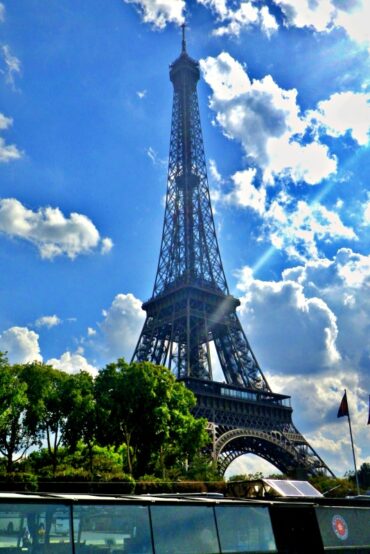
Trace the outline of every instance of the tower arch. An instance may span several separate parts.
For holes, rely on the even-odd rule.
[[[239,428],[229,430],[222,434],[215,444],[215,455],[220,472],[224,474],[232,462],[241,456],[248,454],[254,454],[270,463],[283,473],[288,474],[292,473],[297,467],[301,466],[307,468],[307,454],[305,454],[303,449],[299,450],[279,431],[273,430],[269,431],[251,428]]]

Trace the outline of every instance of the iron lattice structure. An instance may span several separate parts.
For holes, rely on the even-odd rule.
[[[212,212],[197,95],[197,83],[200,77],[199,64],[187,54],[183,27],[182,53],[170,67],[170,76],[174,90],[166,204],[162,238],[158,265],[152,297],[142,305],[147,315],[132,360],[147,360],[170,368],[173,373],[195,392],[197,399],[196,415],[203,416],[210,420],[214,441],[214,452],[222,471],[239,455],[249,452],[258,454],[285,471],[302,467],[311,474],[321,470],[330,471],[293,425],[291,418],[291,408],[284,402],[290,397],[273,394],[244,333],[236,312],[239,300],[230,295],[221,259]],[[226,382],[225,386],[218,386],[213,379],[210,345],[213,341]]]

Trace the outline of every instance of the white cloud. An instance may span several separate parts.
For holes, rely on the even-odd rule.
[[[278,29],[278,25],[274,17],[269,11],[266,5],[259,9],[253,2],[246,0],[241,1],[236,9],[232,9],[227,6],[226,0],[198,0],[199,3],[211,9],[215,14],[219,22],[225,23],[216,29],[213,34],[219,36],[230,35],[239,36],[241,31],[253,25],[259,25],[264,32],[269,36]]]
[[[165,159],[161,159],[156,151],[150,146],[149,146],[147,150],[147,154],[150,159],[155,166],[159,165],[160,166],[166,166],[167,164],[167,160]]]
[[[336,172],[337,166],[337,162],[335,157],[330,155],[328,147],[317,142],[312,142],[303,146],[297,142],[291,140],[291,133],[287,132],[285,135],[278,138],[271,137],[267,144],[267,151],[269,163],[265,171],[265,178],[268,182],[272,182],[275,175],[290,177],[295,182],[305,181],[307,184],[314,185]]]
[[[96,331],[94,328],[90,327],[88,327],[87,332],[87,333],[89,337],[94,336],[95,336],[97,332]]]
[[[110,238],[101,240],[98,230],[87,216],[72,212],[69,217],[65,217],[59,208],[46,207],[35,211],[28,209],[15,199],[9,198],[0,200],[0,231],[12,237],[21,238],[30,242],[37,247],[43,259],[52,259],[57,256],[66,255],[72,259],[81,254],[89,253],[100,244],[104,253],[109,245]]]
[[[268,35],[266,36],[271,36],[274,32],[278,30],[278,24],[275,18],[270,12],[267,6],[263,6],[260,10],[260,14],[259,12],[260,17],[261,27],[263,31]]]
[[[309,113],[309,117],[317,121],[324,127],[327,134],[336,137],[343,135],[349,130],[353,138],[359,145],[364,146],[368,143],[370,127],[370,94],[366,93],[358,93],[347,91],[348,92],[335,93],[327,100],[319,102],[317,110]]]
[[[365,204],[364,208],[363,219],[364,224],[366,225],[370,225],[370,200]]]
[[[304,265],[285,270],[282,275],[284,280],[295,281],[303,287],[305,295],[319,297],[326,303],[336,316],[338,328],[337,347],[343,361],[343,369],[349,372],[358,371],[364,386],[370,390],[370,347],[368,338],[370,326],[370,257],[354,252],[348,248],[341,248],[331,260],[324,259],[307,261]]]
[[[5,68],[2,72],[5,76],[5,82],[14,88],[15,86],[15,79],[16,75],[20,74],[21,70],[21,63],[19,59],[11,53],[9,45],[1,45],[1,53],[3,61]]]
[[[273,474],[279,474],[281,473],[277,468],[267,461],[262,458],[252,454],[241,456],[232,462],[228,468],[225,474],[225,478],[227,479],[234,475],[253,475],[257,473],[262,473],[266,477]]]
[[[259,10],[252,3],[248,1],[249,2],[242,2],[237,10],[233,11],[229,9],[226,15],[223,19],[228,21],[227,25],[217,28],[213,33],[218,36],[229,35],[234,35],[238,36],[242,29],[254,24],[257,24],[259,20]]]
[[[11,126],[13,122],[12,118],[7,117],[4,115],[0,113],[0,130],[3,130],[9,128],[9,126]]]
[[[261,237],[269,241],[275,249],[282,250],[290,257],[303,260],[322,256],[321,245],[341,240],[356,241],[358,236],[351,227],[345,225],[337,211],[330,210],[317,201],[310,204],[303,200],[297,200],[282,190],[271,199],[267,199],[267,192],[263,183],[259,187],[254,184],[256,169],[249,168],[243,171],[236,172],[231,178],[233,186],[230,192],[224,192],[222,186],[217,186],[213,192],[212,199],[215,204],[231,204],[243,208],[249,208],[255,211],[261,218]],[[365,207],[365,221],[367,212]]]
[[[359,464],[368,460],[368,432],[366,426],[368,410],[368,396],[370,388],[370,348],[368,338],[370,326],[370,257],[341,248],[332,259],[310,260],[299,266],[284,270],[281,281],[263,281],[254,278],[249,268],[244,268],[239,273],[239,287],[243,294],[240,314],[246,333],[274,391],[291,395],[294,411],[293,420],[312,445],[335,472],[341,474],[352,467],[348,427],[335,417],[344,389],[348,390],[352,420]]]
[[[147,92],[145,89],[141,91],[137,91],[137,93],[136,93],[140,100],[141,99],[145,98],[145,97],[147,93]]]
[[[106,359],[111,360],[115,359],[119,357],[124,357],[129,360],[132,355],[140,334],[141,329],[145,318],[145,314],[141,307],[142,302],[130,293],[128,294],[118,294],[114,299],[109,309],[103,311],[104,319],[99,326],[103,334],[103,343],[100,347],[102,348]]]
[[[0,163],[7,163],[10,161],[18,159],[22,156],[22,152],[14,145],[7,145],[3,137],[0,137]],[[0,130],[5,130],[9,128],[13,123],[12,118],[7,117],[0,113]]]
[[[307,144],[302,144],[301,140],[308,128],[309,123],[300,112],[300,108],[297,102],[297,93],[295,89],[287,90],[280,88],[270,75],[258,80],[251,81],[244,67],[227,53],[223,52],[216,58],[209,57],[200,61],[205,80],[213,90],[209,105],[216,113],[216,118],[225,135],[229,138],[238,140],[242,145],[248,157],[264,171],[264,181],[272,183],[275,176],[288,176],[295,182],[304,181],[311,185],[316,184],[336,172],[337,163],[335,157],[330,155],[328,147],[318,141],[317,137]]]
[[[368,23],[370,19],[370,5],[368,0],[359,0],[354,3],[353,8],[347,11],[338,9],[336,20],[336,25],[343,27],[350,38],[356,42],[364,44],[370,47],[370,28]],[[336,2],[339,9],[341,2]]]
[[[39,343],[38,344],[39,335],[26,327],[21,327],[15,326],[6,330],[0,334],[0,351],[4,352],[8,352],[8,358],[11,363],[26,363],[36,361],[42,361],[42,356],[41,358]]]
[[[55,315],[47,316],[43,316],[37,319],[35,323],[36,327],[43,327],[52,328],[52,327],[60,325],[62,322],[60,318],[57,315],[53,314]]]
[[[226,17],[228,13],[227,0],[197,0],[199,4],[201,4],[211,9],[215,12],[218,17],[222,18]]]
[[[215,160],[211,159],[209,161],[209,168],[210,174],[212,178],[215,183],[222,183],[223,181],[222,177],[218,170],[217,165]]]
[[[267,369],[273,368],[276,373],[316,373],[323,369],[331,368],[339,361],[340,355],[337,349],[336,342],[338,331],[335,315],[323,300],[317,297],[307,298],[301,285],[293,281],[261,281],[253,278],[250,268],[245,267],[239,274],[239,283],[238,288],[246,293],[241,299],[242,305],[240,311],[241,318],[244,323],[247,334],[263,367]]]
[[[82,354],[78,353],[79,352],[74,353],[68,352],[63,353],[60,358],[52,358],[45,362],[55,368],[70,374],[76,374],[81,371],[85,371],[89,373],[95,377],[98,373],[98,369],[91,365]]]
[[[274,0],[275,4],[279,5],[285,16],[285,21],[288,26],[294,26],[300,28],[309,27],[318,32],[328,32],[337,27],[343,28],[351,39],[361,44],[370,46],[370,31],[368,23],[370,19],[370,5],[368,0],[355,0],[347,3],[340,0],[321,0],[317,1],[307,0]]]
[[[337,419],[337,412],[345,387],[347,392],[353,430],[357,461],[359,466],[364,462],[369,460],[368,453],[368,433],[366,428],[368,392],[360,382],[359,373],[344,370],[314,376],[306,375],[268,375],[268,380],[274,391],[292,396],[293,420],[310,444],[321,456],[330,468],[338,475],[342,475],[349,470],[353,470],[353,462],[348,425],[344,418]]]
[[[328,243],[340,240],[356,240],[357,236],[352,228],[345,225],[340,218],[339,214],[328,209],[318,202],[310,204],[302,200],[297,202],[286,195],[280,195],[271,204],[269,208],[265,213],[264,228],[267,237],[278,250],[285,250],[288,255],[302,259],[320,257],[319,240]]]
[[[101,253],[104,254],[105,254],[109,253],[112,249],[114,245],[114,244],[111,238],[107,237],[101,240]]]
[[[335,16],[335,9],[331,0],[322,0],[318,1],[306,0],[301,0],[298,2],[295,0],[274,0],[275,4],[279,5],[286,17],[286,23],[290,26],[301,27],[311,27],[318,31],[326,31],[332,26]]]
[[[258,189],[253,183],[256,173],[256,169],[250,168],[243,171],[238,171],[231,177],[234,184],[233,190],[229,193],[223,196],[223,201],[242,207],[248,207],[254,210],[261,215],[263,215],[265,211],[266,197],[266,189],[262,186]]]
[[[309,28],[317,32],[327,33],[335,29],[342,28],[353,41],[370,48],[370,27],[367,23],[370,19],[370,3],[366,0],[352,0],[348,2],[341,0],[273,0],[274,4],[280,7],[285,18],[284,23],[287,27]],[[228,0],[196,0],[201,4],[212,10],[216,17],[218,22],[223,24],[213,32],[217,35],[231,35],[238,36],[242,30],[246,29],[252,25],[259,25],[263,31],[269,36],[274,32],[278,30],[279,26],[274,16],[269,11],[267,6],[257,7],[253,1],[247,0],[241,0],[234,9],[228,7]]]
[[[0,137],[0,163],[6,163],[10,161],[18,159],[22,156],[22,152],[20,152],[16,145],[7,145],[2,137]]]
[[[154,27],[161,29],[165,28],[168,23],[172,23],[179,24],[183,23],[184,19],[185,0],[124,0],[125,3],[136,5],[142,16],[144,22],[147,23],[153,24]]]

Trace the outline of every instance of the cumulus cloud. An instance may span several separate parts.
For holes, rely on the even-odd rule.
[[[317,137],[304,144],[303,139],[310,124],[301,113],[297,100],[297,93],[295,89],[287,90],[280,88],[269,74],[262,79],[251,81],[244,67],[227,53],[223,52],[216,57],[209,57],[200,61],[205,80],[211,88],[210,106],[216,113],[216,119],[227,137],[238,140],[242,145],[248,157],[263,170],[264,180],[271,184],[276,176],[289,177],[295,182],[305,181],[306,183],[314,185],[336,172],[337,164],[336,158],[331,155],[327,146],[320,143]]]
[[[341,207],[340,203],[332,211],[317,201],[310,204],[303,200],[299,200],[283,191],[268,198],[266,186],[257,183],[255,169],[250,168],[243,171],[239,171],[231,176],[232,189],[226,192],[223,183],[216,183],[217,186],[213,189],[212,199],[216,205],[221,204],[228,204],[250,209],[260,216],[261,222],[260,234],[263,239],[269,241],[275,249],[284,251],[286,255],[294,259],[305,260],[311,258],[318,258],[323,256],[322,246],[339,241],[357,241],[357,236],[354,230],[343,222],[338,211]],[[370,211],[365,204],[364,213],[364,222],[365,226]]]
[[[363,44],[370,48],[370,29],[368,23],[370,19],[370,3],[366,0],[358,0],[353,3],[350,10],[340,9],[343,4],[337,0],[336,4],[339,9],[338,9],[335,23],[346,31],[349,37],[356,42]]]
[[[7,352],[10,363],[26,363],[36,361],[42,361],[38,339],[39,339],[39,335],[26,327],[21,327],[15,326],[3,331],[0,335],[0,351]]]
[[[366,425],[368,409],[368,391],[361,382],[361,376],[359,372],[346,370],[324,373],[320,377],[307,375],[288,376],[272,374],[267,377],[274,391],[292,395],[293,420],[313,448],[318,451],[327,464],[336,474],[340,475],[353,467],[353,461],[348,426],[346,422],[336,417],[345,387],[347,392],[354,436],[357,461],[359,465],[368,461],[367,449],[368,439]]]
[[[338,328],[338,335],[336,341],[337,348],[341,356],[343,368],[349,372],[358,371],[365,389],[370,389],[370,347],[368,339],[370,324],[370,256],[359,254],[348,248],[341,248],[332,259],[312,260],[308,261],[303,265],[288,269],[283,272],[283,279],[289,282],[293,280],[302,287],[307,297],[320,297],[335,315]]]
[[[285,17],[285,22],[288,26],[303,27],[311,27],[320,32],[329,30],[333,25],[335,17],[335,8],[331,0],[320,0],[320,2],[313,2],[310,0],[300,0],[300,2],[296,2],[295,0],[274,0],[275,4],[279,5]]]
[[[130,4],[134,4],[142,15],[143,22],[151,24],[159,29],[165,28],[168,23],[172,23],[179,24],[183,23],[184,19],[183,13],[185,8],[185,0],[124,0],[125,3]]]
[[[64,216],[60,209],[48,207],[33,211],[27,208],[19,201],[13,198],[0,200],[0,231],[12,237],[27,240],[37,247],[42,258],[49,259],[62,255],[66,255],[72,259],[81,254],[89,253],[100,245],[103,253],[109,250],[112,244],[111,239],[101,239],[98,231],[90,219],[84,215],[72,212],[69,217]]]
[[[253,183],[257,171],[253,168],[250,168],[243,171],[237,171],[232,177],[233,189],[222,197],[224,202],[236,205],[240,207],[249,207],[261,215],[265,214],[266,196],[266,189],[262,186],[258,189]]]
[[[351,39],[359,43],[370,46],[370,32],[368,22],[370,18],[370,3],[366,0],[356,0],[349,2],[345,2],[338,0],[322,0],[315,2],[308,0],[300,0],[300,3],[295,0],[274,0],[275,4],[280,7],[285,17],[285,24],[289,26],[294,26],[299,28],[308,27],[319,32],[328,32],[337,27],[343,28]]]
[[[19,59],[14,55],[11,52],[9,45],[1,45],[1,54],[2,60],[4,67],[1,71],[5,77],[5,82],[13,88],[15,87],[15,80],[16,76],[20,74],[21,70],[21,63]]]
[[[106,359],[110,361],[119,357],[124,357],[130,360],[135,347],[145,318],[145,313],[141,308],[141,301],[132,294],[128,294],[117,294],[110,307],[103,312],[104,319],[99,326],[103,336],[103,341],[102,348]]]
[[[338,329],[335,315],[321,298],[316,297],[306,298],[302,285],[293,281],[262,281],[253,278],[250,268],[246,267],[239,272],[239,282],[238,287],[244,294],[241,299],[240,315],[248,335],[264,368],[272,368],[279,373],[316,373],[325,368],[331,368],[339,361],[340,357],[336,344]]]
[[[368,23],[370,19],[370,3],[366,0],[355,0],[347,2],[340,0],[321,0],[317,1],[303,0],[273,0],[274,5],[279,7],[284,18],[284,25],[289,27],[304,28],[309,28],[317,32],[327,33],[335,29],[343,29],[350,39],[370,49],[370,29]],[[267,6],[260,7],[250,0],[242,0],[236,6],[226,0],[196,0],[201,4],[213,11],[220,26],[214,30],[215,35],[231,35],[238,36],[244,30],[253,25],[258,26],[269,36],[279,29],[278,22]]]
[[[337,212],[330,210],[318,202],[310,204],[302,200],[297,202],[287,195],[281,194],[273,201],[264,215],[264,231],[267,237],[275,248],[285,251],[288,255],[299,259],[316,258],[320,257],[320,249],[318,245],[323,241],[327,243],[343,240],[356,240],[357,236],[353,229],[345,225]]]
[[[222,25],[215,29],[214,34],[218,36],[231,35],[238,36],[242,30],[254,25],[260,26],[263,31],[269,36],[279,28],[275,18],[270,12],[267,6],[260,8],[250,1],[242,1],[236,9],[229,8],[227,4],[226,0],[198,0],[199,3],[209,8],[215,13],[218,20]]]
[[[238,273],[239,287],[243,294],[240,316],[248,337],[273,390],[292,396],[293,420],[312,445],[335,472],[342,473],[351,467],[351,451],[347,427],[343,430],[342,422],[335,417],[345,387],[348,391],[359,463],[366,462],[368,397],[370,386],[370,348],[368,340],[370,325],[370,257],[342,247],[332,259],[309,260],[302,264],[285,270],[280,280],[265,281],[254,278],[249,268],[244,268]]]
[[[89,373],[94,377],[98,374],[98,369],[91,365],[82,354],[78,353],[79,352],[74,353],[68,352],[63,353],[60,358],[52,358],[45,362],[55,368],[70,374],[76,374],[81,371],[85,371]]]
[[[319,102],[317,110],[309,113],[309,117],[316,121],[323,126],[327,134],[336,137],[343,135],[348,131],[359,145],[364,146],[368,143],[370,127],[370,93],[347,92],[335,93],[327,100]]]
[[[3,137],[0,137],[0,163],[7,163],[13,160],[19,159],[22,155],[22,152],[14,145],[7,145]],[[0,113],[0,130],[5,130],[9,128],[13,123],[12,118],[7,117]]]
[[[51,328],[60,325],[62,322],[60,318],[57,315],[53,314],[55,315],[47,316],[43,316],[37,319],[35,323],[36,327],[44,327]]]

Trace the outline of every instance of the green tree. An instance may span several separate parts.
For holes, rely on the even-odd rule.
[[[366,489],[370,489],[370,463],[363,463],[360,468],[358,472],[359,481],[361,486],[362,487]]]
[[[22,380],[19,374],[18,367],[10,365],[6,357],[0,352],[0,452],[6,459],[6,470],[8,474],[12,472],[14,468],[14,462],[22,458],[31,445],[36,443],[36,437],[27,424],[26,419],[26,415],[29,404],[27,393],[27,385]]]
[[[69,406],[64,425],[63,443],[74,452],[79,441],[83,441],[88,452],[89,468],[90,473],[93,474],[93,460],[97,421],[96,418],[96,408],[94,379],[89,373],[82,371],[78,373],[71,375],[65,385],[66,391],[66,396]]]
[[[23,381],[27,384],[27,393],[29,402],[26,419],[27,424],[33,433],[37,434],[40,443],[45,438],[47,444],[47,448],[54,474],[56,471],[58,460],[58,451],[64,439],[67,419],[71,409],[69,383],[71,376],[62,371],[56,370],[50,366],[37,362],[32,363],[19,366],[22,376]]]
[[[348,478],[338,478],[330,476],[323,475],[319,475],[309,479],[310,483],[327,497],[342,497],[354,495],[356,494],[356,489],[355,482],[353,482]]]
[[[182,459],[191,458],[209,440],[205,428],[206,421],[201,419],[196,420],[189,411],[195,404],[195,397],[183,384],[178,382],[167,368],[156,366],[148,362],[127,364],[122,358],[115,363],[110,364],[103,369],[96,379],[96,388],[97,408],[100,426],[99,439],[103,445],[112,444],[119,445],[124,442],[127,447],[127,468],[130,475],[138,476],[155,471],[164,475],[167,466],[177,463]]]

